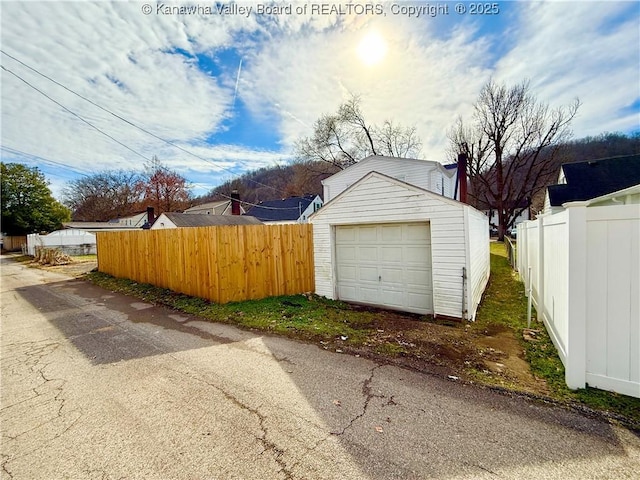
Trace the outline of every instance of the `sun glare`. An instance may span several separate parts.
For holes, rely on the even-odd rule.
[[[383,37],[376,32],[370,32],[361,40],[357,48],[357,53],[361,61],[368,66],[372,66],[381,62],[384,58],[387,52],[387,45]]]

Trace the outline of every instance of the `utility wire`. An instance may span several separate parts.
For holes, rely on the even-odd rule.
[[[228,199],[233,200],[239,201],[240,203],[254,207],[257,207],[268,210],[296,210],[296,211],[300,210],[300,203],[298,206],[292,207],[274,207],[264,206],[260,204],[257,204],[241,200],[235,199],[229,196],[222,194],[218,194],[221,196]]]
[[[19,155],[32,158],[37,159],[41,161],[65,168],[81,175],[86,176],[90,175],[92,173],[85,170],[78,169],[69,165],[26,152],[9,147],[4,146],[0,146],[1,149],[13,155]]]
[[[48,95],[12,71],[0,64],[0,68],[18,79],[51,101],[56,104],[69,113],[100,133],[137,155],[146,160],[151,160],[132,148],[126,145],[88,121]]]
[[[77,92],[73,90],[20,60],[1,49],[0,52],[34,72],[59,86],[107,113],[151,136],[192,156],[201,160],[209,163],[236,176],[238,174],[231,170],[207,158],[194,153],[169,140],[163,138],[134,123],[106,108]],[[249,182],[272,189],[280,193],[284,192],[270,185],[264,184],[255,180],[247,179]]]

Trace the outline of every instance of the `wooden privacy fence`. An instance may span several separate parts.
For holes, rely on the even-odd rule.
[[[97,232],[98,270],[116,277],[125,278],[222,303],[301,293],[314,291],[314,269],[312,224],[291,224],[287,225],[250,225],[127,231]]]
[[[2,239],[2,249],[5,251],[20,251],[22,248],[22,246],[27,244],[27,236],[4,236]]]

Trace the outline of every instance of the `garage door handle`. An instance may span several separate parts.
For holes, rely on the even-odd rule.
[[[381,276],[379,276],[379,281],[381,281]]]

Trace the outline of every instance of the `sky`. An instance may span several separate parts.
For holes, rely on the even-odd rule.
[[[513,85],[527,79],[537,99],[554,107],[570,104],[577,97],[582,104],[572,126],[575,139],[608,132],[632,133],[640,130],[640,1],[513,1],[481,4],[465,2],[414,2],[398,1],[340,3],[305,1],[214,3],[210,2],[0,1],[1,125],[2,161],[36,166],[44,173],[56,198],[63,200],[64,187],[72,180],[106,170],[141,170],[153,156],[188,179],[196,196],[249,170],[286,164],[294,159],[295,141],[312,133],[314,122],[323,114],[332,113],[352,95],[358,95],[367,121],[374,124],[390,120],[416,129],[423,143],[421,158],[447,163],[447,132],[459,117],[470,120],[477,95],[489,79]]]

